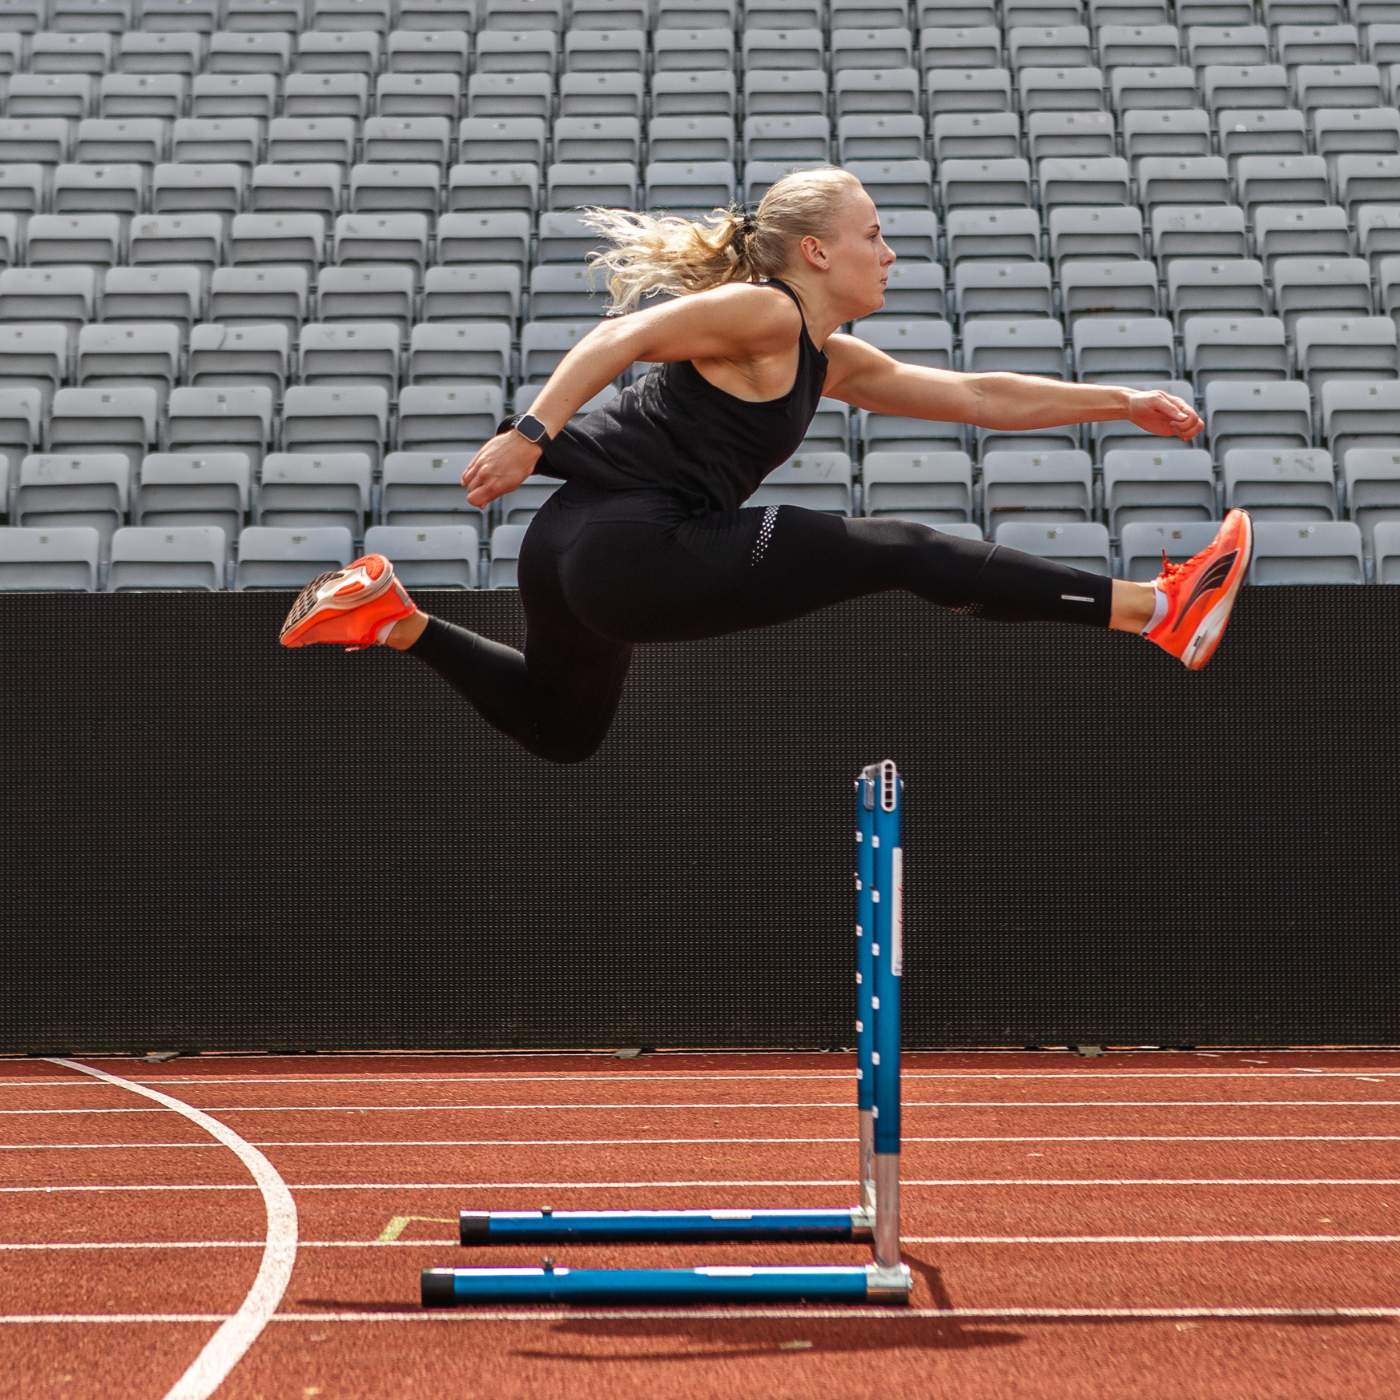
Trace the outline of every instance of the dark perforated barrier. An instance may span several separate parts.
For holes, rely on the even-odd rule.
[[[639,648],[617,724],[597,757],[557,767],[513,747],[421,662],[387,651],[283,650],[275,639],[291,595],[0,595],[4,700],[1,1050],[50,1052],[377,1047],[814,1046],[849,1044],[853,931],[851,788],[861,764],[893,756],[905,778],[907,1045],[1390,1043],[1400,1036],[1400,588],[1246,589],[1220,653],[1196,675],[1139,639],[1058,624],[991,624],[954,615],[900,591],[864,598],[785,625],[707,641]],[[426,609],[516,646],[523,638],[517,593],[420,593]]]

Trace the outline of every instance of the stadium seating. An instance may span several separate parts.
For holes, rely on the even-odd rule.
[[[459,476],[504,413],[521,410],[606,309],[608,289],[584,261],[603,241],[579,216],[584,205],[643,207],[696,217],[736,201],[756,202],[785,171],[836,160],[863,179],[897,255],[882,310],[846,330],[901,360],[937,368],[1164,388],[1194,403],[1206,427],[1193,443],[1152,437],[1120,421],[1022,431],[878,415],[824,399],[802,446],[750,502],[916,520],[1133,578],[1200,547],[1226,509],[1246,505],[1260,526],[1254,583],[1400,581],[1400,0],[372,0],[15,0],[0,6],[0,588],[285,588],[369,548],[392,554],[410,584],[510,588],[523,529],[557,482],[539,477],[482,511],[467,505]],[[592,403],[647,372],[636,365]]]

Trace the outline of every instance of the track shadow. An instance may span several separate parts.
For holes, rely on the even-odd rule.
[[[548,1308],[569,1307],[571,1316],[548,1323],[551,1338],[574,1337],[586,1346],[571,1350],[539,1346],[512,1348],[511,1355],[534,1359],[612,1362],[628,1360],[694,1362],[699,1358],[735,1358],[811,1352],[824,1355],[870,1353],[916,1348],[951,1352],[1013,1346],[1026,1341],[1031,1328],[1143,1326],[1155,1322],[1173,1326],[1185,1320],[1202,1327],[1212,1324],[1325,1328],[1372,1326],[1387,1319],[1309,1317],[1227,1318],[1187,1318],[1019,1317],[1009,1327],[1004,1319],[988,1318],[985,1325],[969,1318],[909,1317],[897,1306],[889,1308],[889,1320],[860,1316],[846,1320],[814,1316],[809,1326],[802,1317],[726,1316],[717,1306],[715,1316],[617,1318],[594,1316],[592,1305],[551,1304]],[[907,1252],[903,1257],[932,1306],[950,1311],[958,1307],[935,1265]],[[419,1311],[415,1300],[392,1302],[301,1297],[295,1301],[304,1308],[393,1314]],[[673,1338],[677,1350],[598,1350],[586,1347],[588,1341],[655,1341]],[[826,1310],[820,1305],[812,1305],[814,1314]]]

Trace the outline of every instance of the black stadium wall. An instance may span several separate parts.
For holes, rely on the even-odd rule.
[[[530,756],[487,725],[440,677],[409,655],[278,646],[289,593],[0,594],[3,697],[0,1051],[10,1052],[477,1047],[841,1046],[852,1043],[854,776],[863,763],[892,757],[905,775],[906,951],[903,1040],[910,1046],[1109,1044],[1352,1044],[1400,1041],[1400,587],[1246,588],[1214,661],[1194,674],[1139,638],[1064,625],[993,623],[952,614],[901,591],[864,598],[782,625],[704,641],[639,647],[615,727],[595,758],[562,767]],[[420,607],[515,646],[524,639],[517,592],[419,592]]]

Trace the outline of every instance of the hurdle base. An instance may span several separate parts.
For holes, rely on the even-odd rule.
[[[421,1276],[421,1299],[424,1307],[519,1302],[612,1303],[821,1301],[859,1303],[906,1303],[914,1285],[909,1268],[903,1264],[890,1268],[851,1266],[709,1266],[690,1269],[571,1269],[566,1267],[520,1268],[423,1269]]]
[[[459,1238],[462,1245],[583,1241],[612,1242],[731,1241],[743,1240],[872,1242],[875,1223],[872,1213],[861,1206],[837,1210],[734,1209],[661,1211],[651,1210],[588,1211],[459,1211]]]

